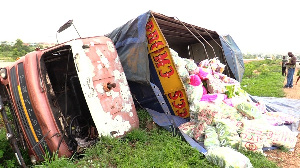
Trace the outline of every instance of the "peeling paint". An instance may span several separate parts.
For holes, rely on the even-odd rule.
[[[132,105],[127,103],[128,104],[123,105],[122,110],[120,111],[125,112],[131,112],[132,108]]]
[[[111,41],[107,41],[107,46],[109,50],[109,51],[114,52],[115,52],[115,48],[113,43]]]
[[[112,90],[108,91],[110,92],[106,92],[107,97],[108,96],[112,96],[113,99],[116,99],[114,98],[119,97],[119,92],[115,92]]]
[[[130,99],[131,97],[131,93],[128,87],[129,86],[123,83],[118,84],[120,85],[120,89],[121,95],[123,100],[127,102],[128,101],[132,99]]]
[[[117,56],[114,62],[118,65],[122,64],[121,63],[119,57]]]
[[[126,77],[124,72],[121,72],[117,70],[114,70],[113,73],[116,80],[120,80],[123,81],[127,83]]]
[[[122,135],[124,135],[125,131],[123,130],[128,130],[132,127],[131,126],[129,122],[129,121],[122,120],[124,119],[119,115],[117,116],[116,116],[112,122],[114,123],[112,123],[114,127],[113,126],[112,130],[118,132],[112,136],[114,136],[114,137]],[[123,124],[118,124],[121,123]]]
[[[107,69],[108,68],[110,67],[109,62],[108,60],[102,52],[98,49],[96,49],[96,52],[98,56],[99,56],[101,61]]]
[[[96,38],[92,40],[96,43],[101,43],[101,40]]]
[[[103,85],[99,84],[97,86],[96,84],[96,89],[98,93],[104,94],[105,90],[104,92]]]
[[[99,48],[96,48],[96,53],[99,57],[101,61],[92,61],[86,54],[82,48],[83,42],[81,41],[74,41],[70,42],[74,55],[74,59],[76,66],[77,71],[81,86],[89,108],[91,114],[93,118],[98,131],[99,135],[114,136],[114,137],[122,135],[126,132],[130,130],[132,126],[128,120],[124,120],[122,116],[124,114],[113,116],[116,114],[106,110],[113,109],[118,110],[123,113],[130,117],[134,117],[133,101],[131,95],[126,78],[125,74],[121,68],[121,64],[118,57],[110,62],[108,58],[103,54]],[[94,70],[101,70],[104,66],[108,69],[114,67],[120,70],[113,70],[112,76],[108,78],[103,75],[103,80],[98,78],[93,79],[93,77],[96,77]],[[115,92],[113,88],[105,93],[103,86],[107,84],[107,82],[116,83],[118,88]],[[114,100],[111,105],[107,104],[101,104],[99,96],[101,95],[106,95],[102,98],[106,100],[109,99]],[[107,47],[111,52],[116,52],[112,42],[108,40]],[[110,64],[113,64],[116,63],[116,66],[110,67]],[[90,46],[93,46],[92,41]],[[121,95],[121,99],[119,98]]]
[[[102,69],[102,65],[100,64],[97,66],[98,70],[101,70]]]

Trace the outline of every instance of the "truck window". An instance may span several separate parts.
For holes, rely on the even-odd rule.
[[[86,147],[95,143],[98,134],[94,123],[90,113],[82,91],[75,67],[71,47],[67,45],[57,49],[53,50],[42,55],[40,62],[42,76],[43,78],[43,82],[46,87],[47,96],[57,123],[64,134],[71,150],[76,150],[78,146],[81,147]]]

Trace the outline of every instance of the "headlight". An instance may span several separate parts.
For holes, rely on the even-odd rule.
[[[1,68],[0,71],[0,76],[4,79],[8,78],[7,77],[7,69],[5,68]]]

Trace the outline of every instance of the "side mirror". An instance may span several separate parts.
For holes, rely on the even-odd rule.
[[[69,28],[72,24],[77,33],[80,38],[81,38],[81,37],[76,28],[74,24],[73,25],[73,20],[70,20],[67,22],[59,28],[56,34],[57,43],[58,43],[57,34],[62,32],[68,28]]]
[[[62,26],[61,26],[57,32],[58,33],[60,33],[68,28],[73,24],[73,20],[70,20],[67,22]]]

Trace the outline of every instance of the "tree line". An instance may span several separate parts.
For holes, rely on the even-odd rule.
[[[41,49],[41,46],[35,46],[25,45],[21,39],[17,39],[14,45],[4,44],[6,43],[1,43],[0,48],[0,60],[12,61],[17,59],[18,58],[23,56],[30,52],[34,51],[36,49],[34,48],[40,47]]]

